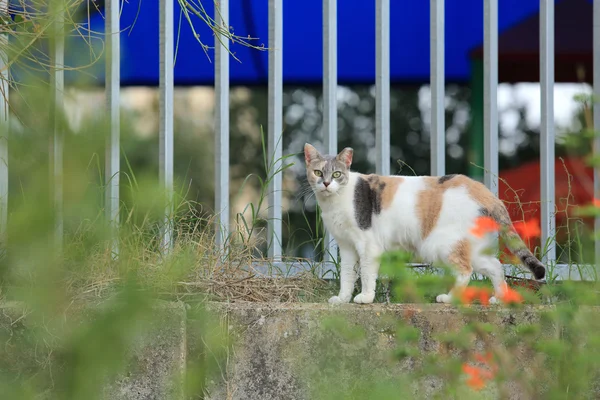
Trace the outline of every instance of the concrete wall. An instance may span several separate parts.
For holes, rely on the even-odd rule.
[[[542,324],[540,314],[544,307],[526,307],[519,310],[473,307],[469,315],[460,312],[453,306],[433,304],[419,305],[358,305],[237,303],[233,304],[211,303],[207,309],[213,318],[206,318],[206,312],[178,303],[164,303],[156,307],[157,321],[140,336],[140,340],[128,350],[129,367],[113,384],[105,388],[106,399],[184,399],[182,377],[187,364],[189,377],[203,379],[207,386],[200,388],[210,400],[259,400],[314,399],[316,393],[330,393],[333,400],[353,388],[367,387],[370,380],[383,379],[399,398],[428,398],[442,387],[438,378],[422,377],[417,381],[407,381],[404,377],[423,363],[428,354],[460,355],[461,349],[444,344],[443,335],[459,332],[469,321],[487,322],[516,333],[518,326]],[[0,309],[0,332],[17,341],[30,326],[18,306],[5,304]],[[400,320],[406,326],[419,329],[414,346],[415,354],[400,361],[393,356],[405,338],[395,337]],[[531,349],[521,348],[514,367],[525,371],[532,361]],[[525,399],[522,388],[509,383],[507,398]],[[498,390],[492,384],[480,393],[480,398],[498,398]],[[467,342],[468,348],[485,349],[481,339]],[[555,335],[551,326],[543,328],[546,335]],[[232,343],[221,341],[229,332]],[[204,367],[210,367],[213,373],[205,374]]]
[[[429,397],[440,388],[440,380],[424,378],[419,382],[406,382],[396,378],[418,365],[427,354],[436,353],[461,352],[455,348],[451,350],[438,340],[438,335],[461,331],[468,319],[513,327],[539,323],[540,307],[513,311],[506,309],[476,307],[477,311],[470,316],[462,314],[453,306],[433,304],[421,305],[362,305],[350,304],[333,307],[326,304],[215,304],[214,309],[228,316],[229,331],[234,335],[235,351],[228,365],[226,379],[211,388],[211,399],[234,399],[239,400],[262,399],[268,400],[311,399],[318,393],[325,391],[342,394],[359,385],[357,378],[367,380],[382,377],[393,387],[400,398]],[[413,327],[418,328],[421,333],[415,346],[419,355],[400,362],[391,358],[397,347],[396,327],[400,320]],[[480,393],[482,398],[497,398],[498,393],[493,386]],[[509,385],[510,397],[516,399],[523,398],[519,387]],[[524,354],[517,362],[525,367],[530,360]],[[471,345],[483,350],[483,343],[477,339]]]

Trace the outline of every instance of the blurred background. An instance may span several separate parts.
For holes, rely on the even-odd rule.
[[[337,292],[337,270],[328,275],[312,264],[292,277],[262,276],[252,266],[267,265],[269,274],[282,267],[259,260],[266,253],[266,171],[263,141],[268,119],[268,0],[229,0],[230,29],[214,26],[214,1],[174,0],[175,51],[174,138],[175,206],[173,247],[163,248],[166,194],[159,180],[159,3],[155,0],[121,0],[120,226],[117,231],[106,216],[106,149],[110,131],[105,94],[105,0],[12,0],[0,28],[0,64],[6,60],[10,87],[10,132],[0,120],[0,162],[8,145],[8,221],[5,231],[0,214],[0,396],[7,399],[105,399],[107,382],[123,395],[169,397],[140,390],[135,381],[160,386],[169,381],[195,398],[206,398],[207,384],[222,381],[233,392],[244,392],[227,372],[238,355],[253,362],[238,369],[245,375],[261,377],[257,389],[282,388],[269,373],[278,368],[255,337],[296,341],[309,367],[293,362],[299,374],[285,372],[284,386],[307,373],[311,388],[327,396],[344,375],[361,400],[376,391],[389,374],[364,374],[364,350],[374,342],[359,329],[363,321],[390,353],[374,362],[379,366],[393,359],[416,366],[416,375],[391,376],[405,389],[431,374],[449,382],[448,393],[456,394],[469,351],[504,351],[482,336],[502,340],[509,354],[498,353],[500,381],[517,375],[530,398],[541,398],[537,389],[585,398],[597,387],[597,327],[590,323],[589,305],[598,305],[597,277],[591,281],[561,280],[549,272],[544,284],[514,278],[528,303],[557,305],[541,308],[540,323],[527,311],[522,323],[503,312],[499,321],[471,319],[473,309],[450,324],[435,318],[444,335],[432,338],[429,320],[414,317],[413,307],[374,313],[363,319],[316,321],[302,331],[317,333],[317,342],[279,324],[289,314],[259,303],[294,303],[322,303]],[[592,2],[588,0],[559,0],[555,9],[555,65],[556,189],[558,262],[575,263],[593,260],[592,218],[599,215],[598,199],[593,198],[592,160]],[[323,16],[321,0],[283,1],[283,153],[291,164],[283,173],[283,247],[286,256],[321,260],[323,233],[315,200],[307,193],[302,149],[305,141],[323,149]],[[513,220],[540,224],[540,169],[539,0],[503,0],[499,2],[499,127],[500,195],[509,206]],[[393,174],[429,175],[431,123],[429,1],[390,0],[390,166]],[[446,173],[463,173],[481,181],[483,160],[483,0],[445,0],[445,109]],[[338,58],[337,119],[338,148],[354,147],[353,169],[363,173],[375,172],[375,1],[342,0],[337,9]],[[214,34],[224,33],[230,40],[230,214],[241,233],[221,248],[214,241],[215,152]],[[379,280],[376,302],[433,303],[437,295],[450,289],[451,275],[403,268],[410,255],[393,252],[382,258],[382,274],[393,280],[393,286]],[[49,80],[61,67],[50,57],[65,17],[65,107],[55,107],[55,94]],[[213,300],[227,307],[236,303],[258,303],[256,319],[243,304],[240,330],[233,326],[234,314],[203,306]],[[421,363],[422,348],[438,349],[444,352]],[[244,352],[243,334],[257,344],[257,354]],[[491,287],[489,280],[472,282],[480,294]],[[525,373],[513,360],[535,358]],[[269,334],[266,317],[280,325],[274,335]],[[586,218],[574,212],[593,201]],[[305,345],[322,341],[326,346],[313,351]],[[541,245],[534,236],[527,241],[532,250]],[[470,338],[483,337],[474,347]]]
[[[499,87],[498,91],[500,168],[500,196],[508,202],[520,204],[511,209],[515,221],[539,217],[539,138],[540,116],[539,58],[539,0],[507,0],[499,4]],[[294,165],[284,175],[284,246],[286,255],[320,259],[320,233],[314,198],[303,194],[305,167],[300,153],[306,141],[322,147],[322,5],[320,1],[284,2],[284,121],[283,154],[297,154]],[[175,7],[176,44],[175,91],[175,176],[181,192],[196,204],[200,213],[211,214],[214,202],[214,108],[212,31],[191,10],[198,5],[181,8],[182,0]],[[574,96],[591,94],[592,2],[585,0],[563,0],[556,3],[556,77],[555,94],[557,206],[557,227],[573,223],[564,212],[570,205],[590,203],[592,171],[581,160],[591,149],[589,141],[579,141],[576,146],[564,147],[568,137],[584,131],[586,109]],[[429,2],[395,1],[391,6],[391,104],[390,161],[392,174],[429,174],[430,95],[429,84]],[[472,0],[446,0],[446,173],[464,173],[481,181],[483,161],[483,65],[481,48],[483,41],[483,2]],[[121,22],[122,68],[121,166],[130,165],[133,174],[158,177],[158,6],[148,1],[136,0],[123,3]],[[363,173],[375,172],[375,125],[374,72],[375,32],[374,3],[357,0],[338,4],[338,148],[354,147],[353,169]],[[231,221],[258,197],[261,189],[253,179],[242,185],[248,174],[265,175],[261,135],[267,124],[267,52],[237,44],[231,49],[237,59],[231,58],[230,158],[231,162]],[[86,126],[104,118],[104,62],[98,62],[102,53],[103,0],[91,3],[83,2],[72,19],[78,22],[67,44],[67,64],[81,66],[75,71],[67,71],[66,113],[70,130],[83,132]],[[267,0],[230,0],[230,26],[237,36],[256,38],[248,42],[259,47],[267,42]],[[10,96],[16,115],[25,109],[18,96]],[[14,76],[28,77],[32,71],[15,69]],[[21,121],[15,117],[12,130],[19,132]],[[575,255],[557,252],[562,262]],[[11,179],[11,190],[18,190],[18,179]],[[213,14],[212,3],[204,5],[208,14]],[[559,245],[569,246],[568,239],[559,239]],[[122,189],[121,198],[127,203],[127,193]],[[585,259],[583,252],[575,257]]]

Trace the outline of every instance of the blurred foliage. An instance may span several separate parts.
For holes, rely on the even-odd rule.
[[[528,305],[517,302],[497,307],[465,303],[459,296],[447,313],[424,305],[374,308],[372,312],[346,314],[347,310],[342,309],[323,318],[318,329],[313,330],[307,340],[314,344],[304,354],[297,354],[297,372],[309,385],[311,399],[395,399],[450,398],[473,399],[520,398],[534,399],[595,398],[599,394],[600,344],[598,337],[599,322],[595,316],[600,293],[597,282],[564,282],[545,285],[538,292],[516,288]],[[420,303],[430,303],[430,293],[446,293],[453,283],[445,274],[416,275],[404,264],[411,256],[400,251],[383,255],[380,272],[392,280],[392,290],[396,296]],[[552,305],[532,308],[531,304],[552,303]]]
[[[172,375],[176,389],[181,377],[188,398],[204,398],[208,381],[224,379],[222,365],[227,363],[233,341],[224,322],[205,308],[206,300],[225,292],[219,299],[237,300],[242,292],[262,290],[260,298],[268,300],[266,284],[250,286],[250,275],[222,276],[223,271],[249,265],[267,245],[250,243],[250,238],[232,239],[224,252],[215,246],[210,209],[214,190],[213,138],[210,132],[198,132],[184,117],[176,120],[175,160],[176,190],[174,209],[175,241],[170,253],[159,247],[159,232],[167,197],[158,184],[158,134],[143,137],[136,133],[136,116],[123,112],[122,127],[121,225],[118,231],[119,257],[113,258],[111,230],[103,212],[104,190],[104,154],[108,124],[104,117],[85,119],[78,128],[68,127],[63,114],[56,115],[64,145],[62,207],[65,216],[62,246],[57,243],[55,198],[57,186],[53,178],[52,144],[55,123],[47,84],[49,59],[46,50],[55,14],[36,2],[21,2],[22,16],[3,26],[18,36],[7,49],[16,69],[30,67],[30,80],[12,81],[11,111],[18,128],[9,133],[9,217],[0,255],[0,290],[3,328],[0,333],[0,393],[6,399],[101,399],[106,387],[140,367],[130,348],[150,346],[155,326],[169,327],[176,312],[160,313],[161,300],[175,301],[187,315],[188,358],[185,376]],[[298,373],[310,384],[311,398],[411,398],[415,386],[435,380],[442,397],[468,398],[493,382],[503,399],[510,385],[517,385],[526,398],[589,398],[598,394],[600,347],[598,319],[589,314],[599,302],[597,283],[565,282],[545,285],[538,293],[522,293],[529,304],[554,303],[553,307],[539,308],[540,320],[521,325],[483,323],[474,318],[481,308],[455,304],[463,324],[430,340],[449,351],[422,352],[427,332],[412,323],[410,312],[379,333],[394,340],[394,349],[382,359],[369,360],[370,340],[368,329],[337,315],[322,321],[322,336],[315,343],[316,352]],[[232,197],[251,174],[263,201],[267,182],[274,172],[264,158],[259,126],[267,123],[267,90],[253,88],[246,99],[231,105]],[[419,106],[419,87],[395,87],[392,91],[390,162],[395,173],[427,174],[429,161],[428,126]],[[339,146],[355,147],[354,169],[364,172],[373,171],[374,109],[373,87],[342,88],[339,116]],[[299,154],[305,141],[318,144],[321,133],[320,88],[285,88],[284,154]],[[392,253],[384,255],[381,271],[390,278],[391,294],[396,301],[427,303],[451,284],[450,274],[414,274],[406,268],[407,254]],[[468,88],[448,87],[447,130],[447,170],[458,173],[467,171]],[[289,195],[292,200],[284,241],[289,254],[300,254],[302,244],[319,242],[318,214],[314,202]],[[520,124],[524,137],[513,153],[502,155],[501,167],[537,155],[535,132]],[[279,299],[312,301],[320,286],[311,283],[306,290],[297,282]],[[485,373],[470,364],[477,354],[489,352],[496,366]],[[296,183],[304,172],[301,157],[295,165],[288,163],[284,174]],[[371,368],[373,362],[386,366],[400,364],[407,366],[398,376]],[[252,205],[252,224],[264,227],[264,208]],[[589,149],[589,141],[576,144],[582,155]],[[508,312],[525,312],[523,304],[514,304]],[[519,365],[523,353],[530,355],[530,365]],[[597,206],[580,210],[597,216]]]
[[[164,207],[163,197],[156,181],[139,177],[127,183],[128,207],[124,209],[124,221],[121,231],[120,253],[118,259],[111,258],[108,225],[102,213],[103,189],[100,166],[107,124],[85,124],[80,132],[64,131],[64,243],[62,252],[56,245],[55,228],[56,214],[53,204],[54,186],[49,178],[52,165],[47,147],[54,132],[43,123],[31,118],[25,128],[10,140],[11,191],[9,221],[0,262],[0,291],[4,302],[2,324],[7,329],[0,331],[0,393],[10,399],[90,399],[103,398],[103,388],[131,368],[133,355],[127,350],[136,346],[146,346],[154,340],[149,334],[165,315],[156,309],[166,293],[174,293],[170,298],[177,299],[173,288],[193,272],[198,258],[209,254],[198,254],[199,245],[188,239],[186,246],[179,246],[170,255],[161,255],[157,250],[155,238]],[[197,314],[198,323],[187,326],[203,345],[203,354],[211,346],[211,357],[216,357],[226,338],[220,333],[218,342],[205,327],[209,317]],[[202,394],[205,379],[211,374],[211,359],[201,362],[191,357],[192,367],[203,372],[187,378],[189,391]],[[32,89],[20,92],[32,109],[45,110],[49,103]],[[167,313],[167,324],[180,324],[182,320],[169,320],[174,315]],[[178,237],[181,243],[188,232],[184,228]],[[193,237],[203,240],[197,232]],[[186,221],[179,219],[179,227]]]

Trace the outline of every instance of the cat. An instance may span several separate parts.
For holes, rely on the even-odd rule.
[[[449,303],[467,286],[474,271],[489,277],[494,287],[494,294],[488,301],[493,304],[498,303],[506,287],[503,268],[499,260],[487,251],[496,238],[493,234],[477,236],[471,233],[478,217],[485,216],[492,218],[502,229],[500,233],[509,249],[538,280],[545,277],[545,267],[530,251],[516,232],[504,204],[481,183],[463,175],[456,174],[439,177],[429,176],[394,176],[366,175],[351,171],[353,148],[346,147],[338,155],[321,155],[312,144],[306,143],[304,149],[307,178],[319,204],[324,225],[338,244],[341,258],[340,285],[339,294],[330,298],[329,303],[350,303],[357,276],[355,264],[360,265],[361,292],[352,299],[356,303],[373,303],[379,267],[379,258],[383,252],[401,249],[412,252],[428,263],[449,265],[455,270],[456,280],[451,292],[438,295],[435,300],[439,303]]]

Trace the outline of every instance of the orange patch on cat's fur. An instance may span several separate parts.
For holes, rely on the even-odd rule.
[[[496,197],[481,183],[463,175],[456,175],[440,183],[440,177],[424,177],[427,187],[418,194],[417,211],[418,216],[421,221],[421,229],[422,239],[425,239],[431,232],[437,223],[441,211],[444,192],[450,188],[465,187],[472,198],[484,209],[489,211],[494,218],[501,218],[504,224],[503,206],[500,200]]]
[[[457,175],[452,179],[444,183],[448,188],[455,187],[466,186],[468,192],[473,199],[481,206],[487,209],[488,208],[493,207],[494,203],[496,203],[497,199],[487,188],[485,185],[466,176],[462,175]]]
[[[461,272],[467,274],[472,274],[471,257],[471,244],[467,239],[463,239],[458,242],[448,257],[448,261],[454,266]]]
[[[497,197],[482,183],[463,175],[458,175],[445,183],[447,183],[449,187],[454,187],[465,186],[470,196],[484,209],[488,212],[491,217],[502,225],[510,226],[512,223],[508,213],[502,201]]]
[[[391,204],[397,191],[399,186],[399,185],[405,180],[401,177],[384,176],[386,177],[380,177],[380,181],[386,184],[384,188],[382,189],[381,194],[381,199],[382,209],[387,209]]]
[[[396,192],[399,186],[404,180],[404,178],[397,176],[382,176],[374,174],[362,175],[362,178],[366,180],[372,190],[380,200],[382,209],[388,209],[394,198]]]
[[[438,184],[438,178],[434,177],[423,177],[428,187],[418,193],[417,204],[417,214],[421,222],[421,231],[422,239],[425,239],[431,232],[435,226],[439,217],[442,207],[443,193],[445,189],[443,185]]]

